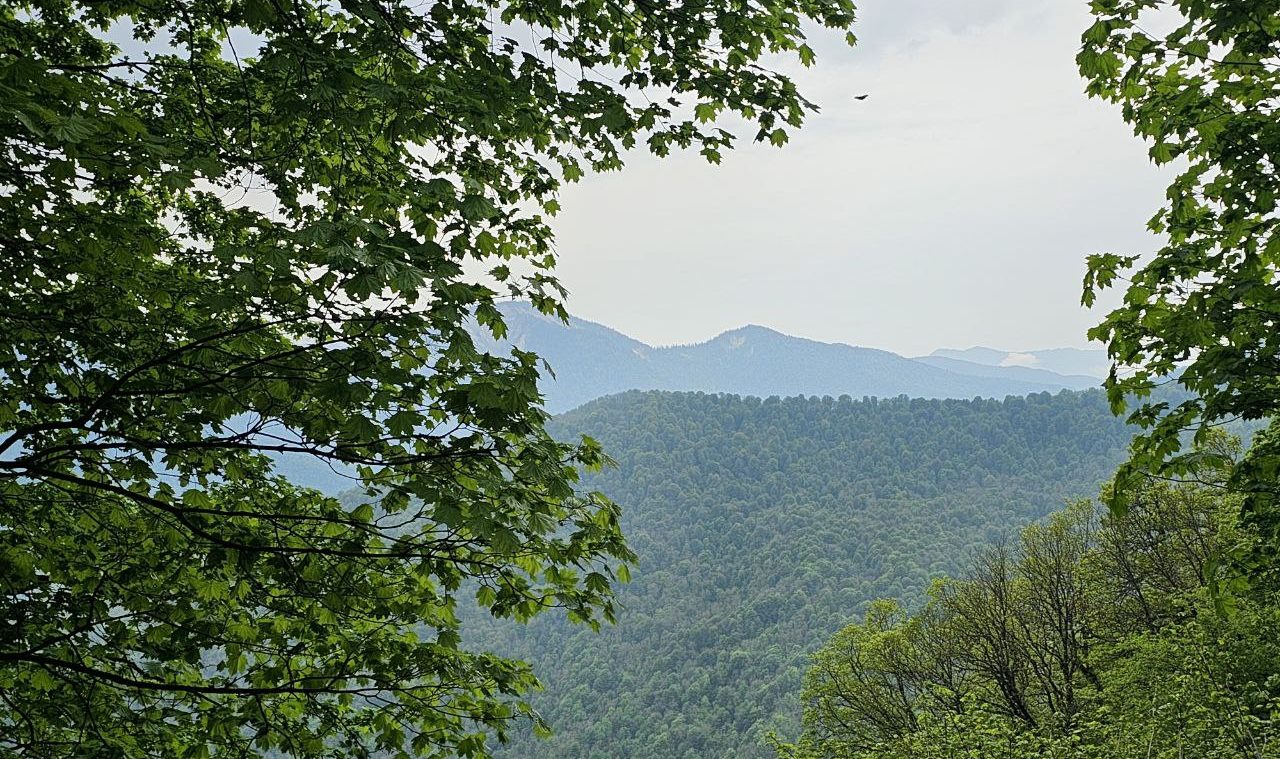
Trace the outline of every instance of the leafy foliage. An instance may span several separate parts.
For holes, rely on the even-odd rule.
[[[622,527],[640,560],[619,596],[619,624],[595,636],[549,617],[532,620],[527,629],[487,624],[477,609],[463,626],[479,645],[527,658],[546,678],[547,690],[531,700],[555,733],[544,742],[522,733],[501,754],[514,757],[747,757],[764,755],[763,737],[771,730],[794,730],[800,717],[797,696],[809,655],[877,597],[919,598],[933,577],[960,572],[970,551],[1097,488],[1120,459],[1132,432],[1109,412],[1102,391],[991,400],[756,398],[685,393],[628,393],[596,401],[555,420],[553,430],[567,438],[585,432],[599,439],[619,463],[589,480],[627,505]]]
[[[461,647],[454,608],[464,587],[493,615],[521,619],[557,605],[579,622],[613,618],[612,582],[632,556],[621,538],[616,505],[576,489],[578,473],[606,460],[593,441],[561,445],[545,432],[534,355],[487,356],[466,331],[471,318],[501,338],[500,294],[527,297],[544,313],[563,317],[548,224],[561,182],[621,166],[625,149],[695,149],[713,161],[734,142],[717,117],[738,116],[775,144],[812,109],[789,80],[759,63],[781,53],[812,61],[802,25],[849,26],[854,14],[848,0],[771,0],[761,3],[328,2],[275,0],[121,2],[29,0],[0,7],[0,436],[0,752],[10,755],[218,756],[275,750],[298,756],[484,754],[484,729],[502,730],[535,680],[525,664]],[[295,454],[355,472],[365,498],[347,506],[275,475],[274,454]]]
[[[1229,617],[1217,613],[1205,583],[1220,570],[1214,558],[1245,537],[1236,523],[1239,496],[1222,494],[1227,468],[1201,466],[1195,482],[1148,481],[1135,493],[1128,513],[1099,520],[1093,504],[1085,501],[1024,530],[1017,545],[997,544],[981,552],[962,579],[937,582],[923,607],[911,615],[890,600],[873,605],[863,621],[840,631],[816,656],[805,680],[804,734],[797,744],[778,746],[783,757],[834,759],[1023,756],[1082,757],[1275,757],[1280,751],[1280,647],[1274,635],[1280,607],[1250,599]],[[1233,446],[1221,434],[1207,439],[1208,452],[1230,458]]]
[[[1121,468],[1113,505],[1123,509],[1131,487],[1146,471],[1178,476],[1197,464],[1195,454],[1181,453],[1184,430],[1206,430],[1228,419],[1271,419],[1280,408],[1278,319],[1280,294],[1276,279],[1280,258],[1280,189],[1275,162],[1280,149],[1276,93],[1280,85],[1280,4],[1273,2],[1205,2],[1201,0],[1096,0],[1091,4],[1095,22],[1085,33],[1078,61],[1092,95],[1123,104],[1124,117],[1149,144],[1152,161],[1177,169],[1165,203],[1148,225],[1166,241],[1150,258],[1110,253],[1091,256],[1085,283],[1084,303],[1092,304],[1097,290],[1127,279],[1124,303],[1090,333],[1106,342],[1117,367],[1108,384],[1117,409],[1127,394],[1143,395],[1172,376],[1195,396],[1178,404],[1148,400],[1130,417],[1148,429],[1138,439],[1132,459]],[[1280,508],[1277,498],[1280,467],[1280,426],[1259,435],[1233,480],[1233,487],[1249,495],[1243,507],[1264,540],[1247,560],[1257,581],[1280,571]]]

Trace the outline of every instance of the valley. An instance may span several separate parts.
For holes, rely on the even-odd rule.
[[[596,633],[547,614],[524,626],[488,621],[464,601],[464,638],[468,644],[529,660],[547,687],[531,701],[556,733],[544,741],[524,730],[498,755],[506,757],[589,757],[711,759],[769,756],[762,741],[771,729],[788,735],[798,726],[800,681],[811,655],[828,637],[861,615],[870,601],[886,596],[916,604],[931,579],[958,572],[975,551],[1077,498],[1091,498],[1122,456],[1131,432],[1109,412],[1101,391],[1044,393],[1001,400],[746,398],[733,395],[632,391],[596,400],[556,419],[553,431],[566,439],[584,433],[598,439],[619,464],[586,481],[623,505],[623,529],[640,559],[631,583],[619,588],[620,622]]]

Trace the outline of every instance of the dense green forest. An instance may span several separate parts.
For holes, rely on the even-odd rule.
[[[624,504],[623,528],[641,560],[630,584],[620,589],[619,624],[598,634],[547,615],[524,628],[472,619],[469,643],[529,660],[548,687],[532,701],[556,734],[545,742],[520,733],[503,755],[511,757],[743,757],[764,754],[763,738],[770,729],[796,730],[801,679],[811,652],[879,597],[918,599],[934,577],[959,572],[973,551],[1078,497],[1093,495],[1122,455],[1130,433],[1109,411],[1101,391],[988,400],[757,398],[689,393],[633,392],[599,400],[556,420],[554,431],[564,437],[585,431],[598,439],[619,464],[588,481]]]
[[[796,744],[779,746],[781,755],[793,759],[948,759],[952,757],[1031,756],[1090,759],[1280,756],[1280,639],[1276,635],[1280,606],[1259,597],[1226,599],[1210,588],[1223,577],[1221,557],[1256,536],[1237,522],[1241,498],[1223,490],[1230,469],[1204,464],[1185,482],[1147,481],[1126,513],[1101,516],[1093,503],[1085,500],[1022,532],[1019,540],[995,543],[979,552],[959,579],[938,582],[914,614],[892,599],[873,604],[862,621],[844,628],[821,649],[804,681],[804,733]],[[1239,456],[1240,448],[1219,434],[1196,450]]]
[[[983,45],[985,93],[938,82],[900,37],[861,47],[881,60],[837,61],[836,79],[795,75],[863,34],[853,0],[647,2],[226,0],[18,0],[0,5],[0,629],[0,757],[488,759],[494,738],[507,757],[879,759],[1280,759],[1280,181],[1280,0],[1091,0],[1076,59],[1087,95],[1112,105],[1170,181],[1141,239],[1116,235],[1106,210],[1134,192],[1103,143],[1071,144],[1032,121],[1016,133],[987,129],[1013,113],[1066,115],[1038,97],[1059,80]],[[1002,400],[759,398],[630,391],[552,418],[584,398],[554,395],[540,358],[503,319],[517,300],[538,326],[572,324],[558,268],[570,185],[640,158],[673,159],[660,179],[692,188],[681,155],[717,164],[743,142],[784,146],[832,94],[861,104],[826,123],[841,141],[807,144],[781,190],[834,202],[780,215],[748,171],[681,223],[650,203],[660,183],[614,204],[581,255],[611,254],[604,299],[628,289],[648,317],[658,291],[675,320],[785,293],[783,315],[818,322],[857,302],[871,319],[916,326],[977,308],[972,322],[1073,318],[1040,304],[1040,279],[1060,274],[1040,243],[1071,227],[1089,247],[1081,305],[1113,304],[1086,336],[1106,345],[1106,390],[1037,394],[1043,374],[1005,371],[1013,355],[973,348],[925,363],[748,328],[660,356],[596,330],[570,349],[591,395],[627,389],[986,396],[997,385],[1020,393]],[[977,24],[1018,40],[1044,7],[997,19],[982,8],[958,7],[943,27],[908,24],[911,38],[945,38],[949,62],[967,54],[955,29]],[[912,150],[897,163],[825,160],[878,125]],[[677,254],[664,265],[629,260],[615,243],[643,223]],[[811,236],[846,208],[880,216],[880,235]],[[1017,229],[1031,230],[1025,262],[974,253]],[[907,87],[913,68],[949,100],[980,104],[965,117]],[[725,232],[761,220],[756,270]],[[1062,182],[1064,165],[1095,203],[1028,192]],[[357,489],[344,499],[299,476],[309,465]],[[877,181],[908,162],[919,170],[900,195]],[[689,283],[690,289],[645,286],[640,267]],[[1219,432],[1242,422],[1257,434],[1246,449]],[[941,246],[907,234],[925,226],[947,233]],[[992,217],[952,204],[959,188]],[[721,254],[701,274],[682,257]],[[888,260],[907,264],[900,279],[882,278]],[[997,185],[1020,202],[990,203]],[[1028,152],[988,151],[999,138]],[[1087,356],[1057,352],[1059,369]]]

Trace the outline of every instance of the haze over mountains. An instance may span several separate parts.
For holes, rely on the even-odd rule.
[[[1097,387],[1106,371],[1106,354],[1100,350],[1058,349],[1018,353],[982,348],[937,351],[929,357],[909,358],[884,350],[821,342],[786,335],[765,327],[750,325],[725,332],[702,343],[665,347],[651,346],[603,325],[575,317],[566,324],[538,312],[526,302],[508,302],[500,306],[510,331],[505,343],[538,353],[556,374],[542,383],[548,410],[558,414],[600,397],[632,389],[722,392],[762,397],[808,395],[943,398],[994,397]],[[476,331],[481,344],[493,350],[503,349],[486,332]]]
[[[572,316],[567,324],[536,311],[528,302],[518,301],[499,304],[509,329],[508,340],[496,342],[486,330],[473,329],[479,347],[501,354],[510,345],[534,351],[551,366],[555,376],[544,376],[540,383],[548,411],[559,415],[599,398],[632,390],[698,391],[760,397],[830,396],[949,399],[995,398],[1098,387],[1108,368],[1104,350],[1054,349],[1018,353],[979,347],[960,350],[941,349],[928,356],[909,358],[888,351],[788,336],[766,327],[750,325],[722,333],[702,343],[656,348],[598,323]],[[276,457],[279,471],[295,483],[335,494],[355,485],[354,471],[340,465],[323,465],[305,455],[283,454]]]
[[[926,360],[956,360],[972,364],[1009,369],[1024,369],[1035,372],[1047,371],[1052,375],[1079,375],[1102,378],[1106,376],[1111,365],[1104,350],[1096,349],[1058,348],[1020,352],[1000,351],[985,347],[974,347],[966,349],[937,349]]]

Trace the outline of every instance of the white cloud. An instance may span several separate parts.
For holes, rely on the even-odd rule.
[[[783,151],[747,143],[715,168],[690,155],[658,160],[638,155],[622,173],[591,177],[566,192],[558,227],[563,279],[572,291],[571,310],[657,344],[689,342],[744,323],[761,323],[801,336],[889,348],[912,356],[945,344],[1085,345],[1084,330],[1101,317],[1078,307],[1084,255],[1101,250],[1134,251],[1151,247],[1143,225],[1160,201],[1164,185],[1113,108],[1085,99],[1073,58],[1088,17],[1083,5],[1041,0],[964,3],[880,0],[865,7],[858,31],[863,45],[847,52],[829,35],[820,38],[818,67],[799,74],[803,91],[824,109]]]

